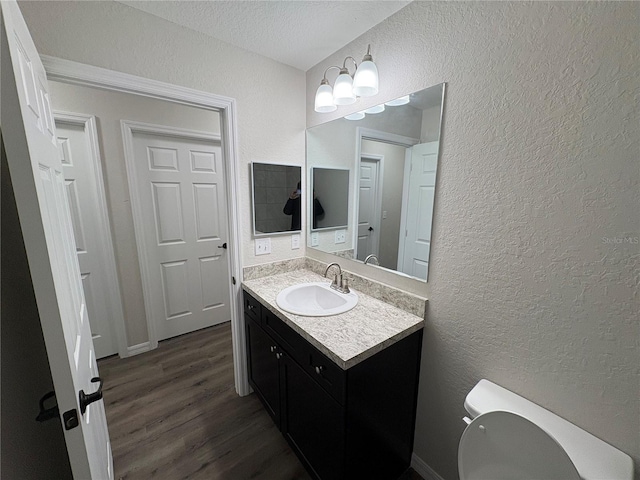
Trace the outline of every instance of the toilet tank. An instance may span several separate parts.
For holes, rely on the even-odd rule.
[[[515,413],[531,421],[551,435],[563,448],[571,459],[582,480],[633,480],[634,472],[633,461],[629,456],[573,424],[532,402],[488,380],[482,379],[468,394],[464,403],[465,408],[472,418],[491,411],[507,411]]]

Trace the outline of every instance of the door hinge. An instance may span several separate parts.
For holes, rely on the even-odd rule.
[[[235,276],[232,276],[232,284],[235,285],[236,285],[236,281]]]

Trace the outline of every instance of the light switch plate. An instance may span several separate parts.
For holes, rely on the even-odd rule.
[[[265,255],[271,253],[271,238],[260,238],[255,240],[255,255]]]
[[[335,233],[335,244],[344,243],[345,243],[346,239],[346,230],[336,230]]]
[[[313,247],[317,247],[319,244],[319,236],[318,232],[313,232],[311,235],[311,246]]]
[[[293,234],[291,237],[291,249],[299,249],[300,247],[300,234]]]

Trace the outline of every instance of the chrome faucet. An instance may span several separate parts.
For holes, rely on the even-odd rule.
[[[341,268],[339,264],[334,262],[327,266],[324,273],[325,279],[330,268],[334,266],[338,267],[338,273],[334,275],[334,279],[329,287],[342,293],[350,293],[350,290],[348,286],[348,279],[343,279],[343,276]]]
[[[370,254],[365,258],[364,262],[365,266],[371,260],[375,260],[375,265],[378,265],[379,267],[379,261],[378,257],[374,254]]]

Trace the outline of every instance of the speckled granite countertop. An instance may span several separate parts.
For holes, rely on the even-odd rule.
[[[331,283],[328,279],[307,270],[296,270],[290,272],[244,281],[243,289],[261,301],[266,307],[343,369],[347,369],[424,327],[424,320],[421,318],[353,289],[359,298],[358,304],[351,310],[339,315],[324,317],[309,317],[294,315],[279,309],[276,303],[276,297],[281,290],[296,284],[311,282],[322,282]]]

